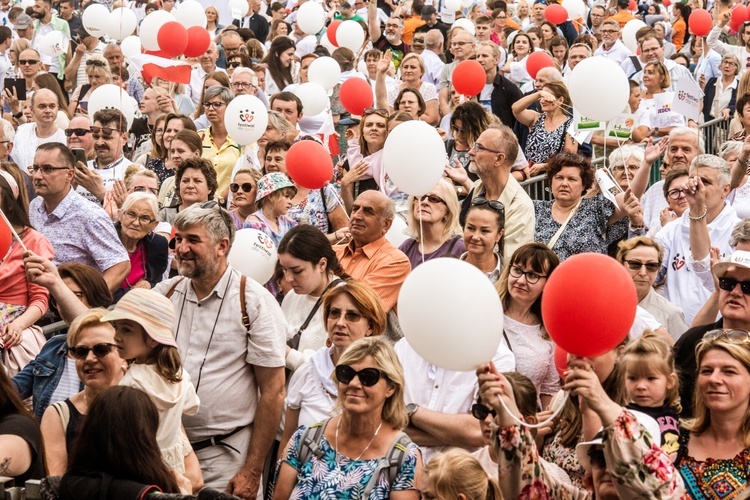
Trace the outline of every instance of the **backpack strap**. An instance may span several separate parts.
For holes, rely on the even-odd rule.
[[[378,464],[366,486],[362,494],[362,498],[367,499],[377,485],[381,470],[388,468],[388,485],[393,484],[406,458],[409,444],[413,442],[406,433],[400,432],[396,439],[392,442],[386,455]]]
[[[322,445],[322,439],[324,431],[330,419],[331,418],[312,424],[305,429],[302,434],[299,441],[297,453],[300,463],[300,467],[306,463],[313,455],[319,458],[323,458]]]
[[[70,419],[70,411],[65,401],[58,401],[52,404],[52,405],[57,412],[61,419],[63,428],[67,431],[67,429]]]
[[[177,286],[184,280],[184,277],[179,278],[181,279],[176,280],[165,295],[165,296],[169,300],[175,291]]]
[[[242,274],[240,282],[240,303],[241,311],[242,323],[247,331],[249,331],[251,325],[250,323],[250,319],[247,313],[245,292],[246,286],[247,277]]]

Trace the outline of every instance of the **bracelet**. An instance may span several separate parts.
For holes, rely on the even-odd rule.
[[[704,205],[704,210],[702,214],[700,216],[696,217],[691,216],[689,212],[688,213],[689,219],[692,221],[699,221],[707,217],[707,206]]]
[[[750,157],[746,160],[742,161],[740,157],[738,157],[737,160],[740,164],[740,165],[746,167],[744,168],[750,167]]]
[[[639,231],[644,229],[644,225],[643,224],[636,226],[632,225],[629,225],[629,229],[632,231]]]

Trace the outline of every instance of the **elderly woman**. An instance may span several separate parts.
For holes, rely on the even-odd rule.
[[[158,217],[159,211],[156,196],[148,192],[135,192],[127,196],[120,210],[119,221],[115,225],[121,240],[129,255],[131,266],[130,272],[114,295],[116,301],[132,288],[142,288],[151,289],[162,280],[168,264],[168,243],[165,237],[153,232],[159,221]]]
[[[681,217],[684,212],[688,210],[689,206],[685,192],[682,186],[688,181],[689,175],[688,171],[684,169],[679,169],[668,172],[665,178],[663,188],[663,193],[668,205],[659,213],[659,223],[648,229],[648,236],[653,238],[668,223]]]
[[[734,114],[739,81],[740,67],[739,59],[734,54],[727,54],[722,57],[720,65],[721,76],[708,79],[703,87],[704,96],[702,109],[704,121],[709,121],[719,117],[727,120]]]
[[[215,168],[218,183],[217,192],[222,199],[227,200],[232,169],[240,155],[241,147],[229,136],[225,125],[224,118],[227,106],[234,96],[228,88],[214,86],[205,91],[203,103],[207,118],[210,124],[209,128],[198,131],[203,140],[203,151],[201,156],[212,163]]]
[[[274,495],[274,499],[306,498],[326,493],[334,485],[339,495],[366,498],[419,499],[419,493],[417,489],[421,472],[421,459],[419,448],[401,431],[408,423],[408,416],[403,399],[404,381],[403,370],[394,350],[387,342],[376,337],[357,340],[340,357],[333,372],[341,411],[339,415],[310,426],[304,426],[295,432],[284,452]],[[389,467],[380,467],[381,461],[392,457],[396,463],[395,474],[389,474]],[[309,441],[324,453],[318,455],[311,453]],[[399,450],[397,461],[394,445],[397,440]],[[339,310],[337,315],[347,315],[353,312]],[[350,319],[357,317],[356,312]]]
[[[229,212],[235,224],[237,230],[242,229],[244,223],[248,216],[257,210],[256,202],[257,188],[257,184],[263,174],[260,171],[253,168],[242,168],[235,173],[230,187],[230,191],[232,195],[232,208]]]
[[[460,259],[472,264],[485,274],[493,284],[499,280],[502,272],[503,258],[501,254],[503,246],[502,239],[504,233],[505,217],[505,209],[503,204],[496,200],[489,200],[481,196],[473,199],[467,213],[463,234],[464,243],[467,251],[461,255]]]
[[[216,173],[210,161],[200,157],[199,151],[197,156],[189,157],[179,163],[175,177],[175,184],[179,190],[179,204],[163,208],[159,214],[159,219],[172,224],[177,214],[193,204],[205,202],[214,198],[217,188],[217,180]],[[178,147],[177,136],[172,142],[172,148]]]
[[[387,108],[392,112],[399,109],[396,105],[396,100],[401,101],[402,93],[405,89],[415,89],[423,100],[424,107],[415,118],[425,121],[431,125],[437,126],[440,120],[439,111],[438,94],[434,85],[421,79],[426,72],[425,64],[421,56],[415,53],[406,54],[399,66],[401,77],[401,83],[387,91],[386,86],[386,74],[391,63],[391,53],[387,52],[382,55],[377,67],[377,74],[375,88],[378,107]]]
[[[412,208],[408,213],[407,220],[408,225],[407,232],[411,237],[402,243],[399,248],[410,259],[412,270],[425,261],[440,257],[458,257],[466,251],[459,222],[460,207],[456,193],[452,185],[442,178],[431,191],[420,197],[410,197]]]
[[[554,252],[541,243],[529,243],[520,247],[513,253],[496,286],[502,302],[504,314],[503,332],[506,343],[515,356],[517,372],[528,377],[537,388],[542,408],[547,408],[552,398],[560,389],[559,379],[554,360],[554,346],[544,326],[541,311],[542,293],[550,275],[559,264],[559,260]]]
[[[46,464],[49,475],[62,475],[68,468],[68,456],[72,452],[83,418],[87,414],[89,406],[102,391],[118,384],[127,367],[126,361],[120,358],[115,343],[115,329],[111,324],[100,321],[107,311],[101,308],[91,310],[75,319],[70,326],[67,337],[68,353],[75,361],[76,371],[84,386],[83,390],[62,402],[56,402],[45,410],[41,424],[46,450]]]
[[[686,423],[684,431],[680,433],[680,454],[674,462],[684,480],[689,498],[696,499],[714,496],[719,489],[730,497],[748,487],[747,478],[744,472],[750,456],[750,437],[747,427],[747,414],[750,407],[750,350],[747,345],[748,333],[741,330],[712,330],[705,334],[696,349],[695,354],[698,367],[694,407],[694,419]]]
[[[381,335],[387,326],[387,318],[378,297],[370,287],[361,282],[349,279],[344,282],[337,280],[322,298],[322,326],[325,334],[326,342],[305,361],[292,375],[287,392],[287,408],[284,432],[281,442],[281,450],[285,448],[293,433],[301,426],[308,426],[335,415],[334,405],[338,391],[332,377],[334,370],[345,350],[356,341],[362,338]]]
[[[610,153],[608,165],[612,176],[623,192],[627,190],[633,181],[644,159],[644,153],[643,148],[633,145],[625,144]]]
[[[643,70],[643,86],[646,90],[639,107],[642,112],[632,134],[633,141],[637,143],[650,137],[655,139],[667,136],[673,127],[686,125],[685,118],[681,115],[671,110],[674,93],[664,91],[671,86],[670,74],[664,63],[658,61],[647,63]]]
[[[77,87],[71,97],[68,109],[72,117],[77,114],[88,115],[88,101],[93,91],[102,85],[111,83],[112,77],[107,60],[103,56],[96,54],[91,54],[86,62],[86,74],[88,78],[88,83]]]

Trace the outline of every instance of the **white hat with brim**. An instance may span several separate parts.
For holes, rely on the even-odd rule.
[[[730,267],[738,267],[748,269],[750,269],[750,252],[740,250],[736,250],[731,256],[729,260],[715,264],[712,268],[713,273],[720,278],[724,276]]]

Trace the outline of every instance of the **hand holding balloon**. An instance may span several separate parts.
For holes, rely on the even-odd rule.
[[[497,415],[496,422],[500,427],[508,427],[516,425],[516,421],[510,417],[505,408],[518,419],[521,415],[516,404],[513,389],[506,377],[499,373],[493,363],[489,363],[476,371],[479,387],[479,396],[483,404],[495,410]],[[500,401],[501,397],[505,405]]]

